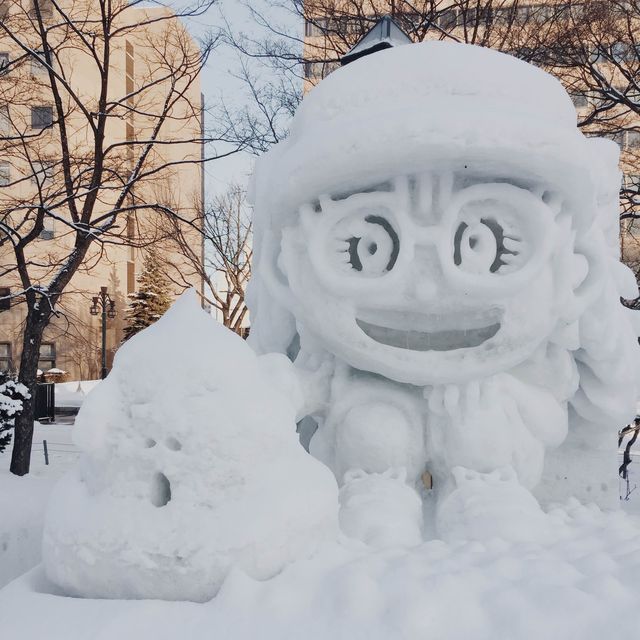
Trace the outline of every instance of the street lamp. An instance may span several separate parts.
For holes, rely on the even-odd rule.
[[[107,292],[107,287],[104,286],[100,288],[100,295],[92,297],[92,304],[89,310],[91,315],[97,316],[101,309],[102,315],[102,348],[101,355],[102,359],[101,378],[103,379],[107,377],[106,354],[106,335],[107,317],[111,319],[116,318],[116,313],[115,302],[112,300]]]

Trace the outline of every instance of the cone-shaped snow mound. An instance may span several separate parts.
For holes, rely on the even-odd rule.
[[[270,382],[271,363],[266,367],[245,342],[199,309],[194,292],[186,293],[161,320],[126,343],[117,354],[111,374],[88,396],[75,424],[75,440],[84,453],[80,465],[55,487],[47,516],[43,547],[46,575],[69,594],[90,597],[185,599],[203,601],[215,595],[230,568],[237,567],[256,579],[272,577],[293,559],[311,555],[324,540],[334,538],[337,530],[337,487],[331,472],[309,456],[298,443],[295,428],[295,408],[288,397]]]

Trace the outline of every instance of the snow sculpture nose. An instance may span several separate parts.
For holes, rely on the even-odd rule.
[[[433,300],[437,297],[440,288],[438,284],[442,278],[441,271],[435,247],[417,246],[415,250],[415,254],[411,277],[411,294],[414,299],[419,302],[429,302]]]

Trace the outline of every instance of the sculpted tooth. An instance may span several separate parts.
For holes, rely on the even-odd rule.
[[[444,395],[444,402],[445,408],[448,414],[453,417],[457,413],[459,404],[460,396],[460,390],[458,386],[459,385],[451,384],[447,386]]]
[[[428,403],[430,411],[437,415],[442,415],[444,412],[444,408],[443,399],[444,391],[442,387],[433,387],[428,399]]]

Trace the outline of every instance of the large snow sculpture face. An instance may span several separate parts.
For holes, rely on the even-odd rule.
[[[298,225],[283,234],[281,265],[295,297],[303,329],[356,367],[415,384],[463,381],[507,369],[531,354],[552,329],[557,320],[553,303],[555,296],[552,274],[552,250],[559,231],[555,219],[561,204],[560,196],[539,185],[530,185],[503,177],[469,176],[454,170],[393,178],[386,183],[342,196],[325,196],[301,207]]]

